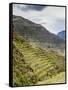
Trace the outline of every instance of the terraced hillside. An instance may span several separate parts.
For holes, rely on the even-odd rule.
[[[64,56],[59,55],[59,54],[51,49],[49,49],[43,50],[43,49],[39,47],[34,47],[33,49],[32,45],[28,44],[30,43],[28,42],[21,36],[16,32],[14,30],[13,35],[13,86],[18,86],[33,85],[37,85],[38,83],[39,82],[46,81],[42,84],[46,84],[45,82],[55,76],[61,72],[64,72],[65,70],[65,65],[64,67],[65,63]],[[60,83],[60,77],[59,80],[57,83]],[[63,75],[62,80],[64,77]],[[62,83],[64,83],[63,81]]]

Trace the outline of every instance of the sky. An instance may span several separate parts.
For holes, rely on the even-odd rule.
[[[38,24],[40,24],[44,27],[49,31],[52,33],[57,34],[57,33],[62,31],[65,30],[65,7],[61,7],[57,6],[59,7],[53,6],[45,6],[35,5],[31,5],[17,4],[13,4],[13,15],[21,16],[34,22]]]

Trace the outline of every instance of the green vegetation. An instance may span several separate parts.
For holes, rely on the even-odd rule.
[[[49,79],[41,81],[37,83],[38,85],[41,84],[53,84],[57,83],[55,84],[60,83],[65,83],[65,74],[66,73],[62,72],[58,74]]]
[[[32,85],[36,83],[37,82],[37,78],[33,71],[33,69],[29,66],[28,62],[27,64],[26,62],[23,55],[20,51],[19,48],[16,47],[14,43],[13,44],[13,86],[19,86]],[[19,38],[21,39],[19,40],[17,36],[15,37],[13,42],[15,42],[15,39],[18,44],[20,40],[20,42],[24,42],[24,39]],[[14,35],[16,35],[15,32]]]
[[[26,63],[22,54],[23,53],[20,53],[18,49],[14,46],[13,51],[13,86],[22,86],[23,84],[23,86],[27,85],[31,85],[37,82],[36,76],[35,76],[31,67]]]
[[[14,30],[13,35],[13,86],[22,86],[31,85],[35,85],[39,83],[37,82],[43,82],[41,81],[45,80],[43,84],[47,84],[45,82],[51,78],[56,77],[56,75],[57,75],[61,72],[63,73],[65,70],[65,61],[63,56],[61,56],[56,52],[49,48],[49,50],[47,47],[47,50],[43,50],[42,48],[38,47],[32,47],[32,45],[31,45],[26,41],[25,40],[25,39],[16,32]],[[56,80],[55,84],[56,82],[59,83],[59,82],[57,82]],[[64,76],[61,77],[64,78]],[[50,82],[51,84],[51,79]],[[59,80],[60,81],[60,77]]]

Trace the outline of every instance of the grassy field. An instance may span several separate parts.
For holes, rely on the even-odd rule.
[[[38,47],[32,47],[32,45],[31,45],[18,34],[15,32],[13,32],[13,86],[19,86],[34,85],[38,84],[42,83],[40,84],[56,83],[60,83],[61,80],[62,84],[65,80],[64,79],[65,63],[64,56],[59,55],[57,52],[52,50],[53,49],[43,50],[42,48]]]

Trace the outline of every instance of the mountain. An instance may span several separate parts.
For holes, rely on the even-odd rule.
[[[20,16],[13,16],[13,24],[15,28],[16,32],[17,32],[22,36],[29,42],[32,44],[33,43],[37,45],[38,45],[43,48],[48,47],[49,49],[49,47],[53,48],[57,48],[63,50],[64,50],[65,46],[65,41],[57,36],[57,35],[54,34],[49,32],[48,30],[41,25],[39,24],[37,24],[31,21]]]
[[[49,84],[53,83],[64,83],[65,74],[63,74],[65,70],[65,63],[64,56],[59,55],[56,51],[53,51],[53,50],[49,48],[47,51],[47,49],[45,50],[41,48],[37,47],[34,47],[33,49],[32,45],[30,45],[28,41],[25,40],[23,36],[21,36],[17,31],[16,33],[15,28],[13,28],[13,69],[12,67],[13,73],[13,86],[19,86],[34,85],[38,85],[38,82],[40,82],[40,84],[48,84],[49,81]],[[57,77],[58,76],[60,77]],[[61,81],[62,79],[62,82]]]
[[[57,35],[64,40],[65,40],[65,31],[62,31],[57,34]]]

